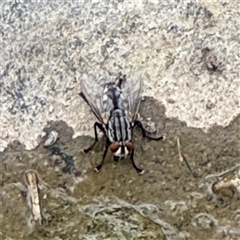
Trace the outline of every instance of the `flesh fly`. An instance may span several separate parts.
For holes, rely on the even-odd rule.
[[[153,140],[162,140],[163,136],[156,138],[147,135],[147,131],[143,127],[142,123],[136,119],[137,117],[140,105],[142,95],[142,81],[140,80],[132,84],[129,83],[126,79],[126,75],[120,74],[116,81],[104,84],[102,88],[91,81],[87,79],[81,81],[81,93],[79,94],[88,105],[98,120],[94,125],[95,141],[89,148],[82,150],[86,153],[93,149],[93,148],[98,141],[98,129],[103,133],[106,139],[105,147],[101,162],[95,169],[95,171],[99,172],[103,164],[109,148],[112,153],[113,153],[115,162],[120,158],[124,158],[130,155],[131,162],[138,173],[142,174],[144,173],[143,169],[139,168],[134,161],[134,146],[132,140],[133,130],[136,125],[141,129],[143,137]]]
[[[39,185],[39,181],[37,172],[33,170],[30,169],[26,171],[24,175],[24,180],[27,187],[27,201],[28,205],[31,210],[33,218],[34,221],[41,225],[42,221],[42,210],[40,192]]]

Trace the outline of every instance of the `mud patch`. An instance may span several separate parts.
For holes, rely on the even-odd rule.
[[[72,139],[74,131],[62,121],[56,122],[49,122],[44,131],[49,132],[55,129],[59,134],[59,138],[53,145],[47,148],[40,144],[33,150],[25,150],[25,146],[16,141],[9,145],[1,154],[2,163],[0,166],[2,175],[1,182],[3,188],[1,195],[2,208],[1,213],[1,218],[4,228],[1,233],[4,239],[68,239],[70,235],[72,239],[201,239],[231,239],[240,239],[240,213],[239,205],[240,195],[237,188],[232,186],[222,191],[209,191],[214,183],[225,176],[234,179],[239,177],[239,134],[240,116],[236,117],[227,127],[213,126],[207,133],[200,129],[190,128],[183,122],[176,119],[166,119],[164,106],[152,98],[145,98],[140,109],[141,116],[147,125],[150,121],[154,123],[156,130],[153,135],[166,134],[166,141],[151,141],[142,138],[139,130],[134,130],[134,140],[136,148],[136,162],[146,170],[143,176],[138,175],[127,158],[118,162],[111,161],[113,156],[109,153],[104,166],[98,174],[92,170],[100,162],[104,144],[104,139],[100,140],[93,152],[84,155],[81,150],[91,144],[94,139],[84,136]],[[33,169],[38,172],[43,200],[45,222],[40,226],[28,222],[29,211],[24,198],[23,173],[26,169]],[[192,173],[184,162],[179,161],[176,137],[181,140],[181,148],[192,170]],[[229,175],[220,173],[236,167]]]

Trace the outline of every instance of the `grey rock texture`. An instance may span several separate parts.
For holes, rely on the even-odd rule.
[[[8,143],[16,139],[25,144],[27,149],[34,148],[38,143],[38,136],[42,134],[42,130],[48,121],[63,120],[75,130],[74,137],[81,135],[93,135],[92,127],[95,120],[88,108],[78,96],[80,90],[79,83],[83,73],[100,83],[115,78],[120,71],[126,74],[130,78],[142,78],[144,82],[145,95],[153,97],[162,102],[166,108],[166,115],[170,118],[176,117],[194,127],[207,128],[215,123],[225,126],[239,113],[239,91],[240,48],[239,1],[196,1],[192,0],[166,1],[89,1],[85,3],[81,1],[29,1],[1,1],[0,6],[1,10],[1,61],[0,65],[1,123],[0,150],[4,149]],[[204,49],[210,50],[208,55],[204,54]]]

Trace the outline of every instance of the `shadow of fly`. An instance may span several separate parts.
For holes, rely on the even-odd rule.
[[[109,149],[113,153],[114,159],[116,162],[120,158],[126,158],[129,154],[133,166],[139,174],[143,174],[145,171],[137,166],[134,160],[134,146],[132,140],[133,130],[136,126],[140,128],[143,136],[151,140],[162,140],[163,136],[158,137],[156,138],[148,135],[148,132],[143,127],[142,123],[137,118],[138,113],[142,96],[142,82],[141,80],[131,83],[126,80],[126,75],[119,74],[115,82],[110,82],[103,85],[103,87],[97,85],[88,79],[82,80],[81,83],[81,92],[79,94],[88,105],[98,120],[94,125],[95,140],[89,148],[83,150],[84,154],[92,150],[98,141],[98,129],[104,134],[106,141],[101,163],[95,167],[94,171],[99,172],[104,162],[106,156]]]

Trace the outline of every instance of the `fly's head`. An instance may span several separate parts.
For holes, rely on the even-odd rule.
[[[111,143],[109,147],[111,151],[114,155],[114,156],[121,157],[119,158],[126,157],[130,152],[131,154],[131,152],[133,148],[133,143],[129,141],[125,142],[115,142]]]

